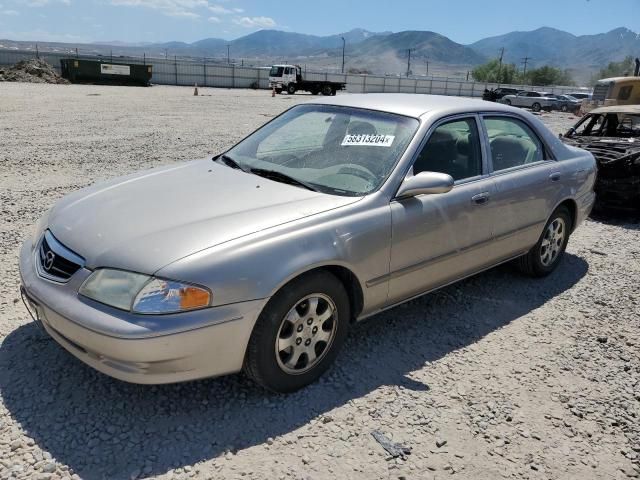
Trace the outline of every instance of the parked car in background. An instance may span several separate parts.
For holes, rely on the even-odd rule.
[[[517,94],[520,90],[514,88],[502,87],[490,90],[486,89],[482,96],[483,100],[492,101],[498,101],[506,95],[513,95]]]
[[[629,105],[627,106],[613,106],[596,108],[579,120],[563,137],[565,143],[588,150],[594,155],[598,164],[598,174],[595,189],[599,206],[640,211],[640,105]]]
[[[291,392],[316,380],[333,362],[353,323],[401,303],[512,259],[529,276],[544,277],[558,267],[571,234],[590,212],[594,200],[595,162],[590,152],[566,146],[532,114],[502,105],[469,99],[429,95],[365,94],[328,97],[292,107],[222,154],[115,179],[74,192],[57,203],[39,222],[32,238],[25,241],[19,257],[24,302],[54,340],[91,367],[122,380],[145,384],[177,382],[244,371],[256,382],[277,392]]]
[[[522,91],[515,95],[506,95],[499,101],[507,105],[524,108],[529,108],[535,112],[539,112],[541,110],[549,111],[558,109],[559,103],[557,99],[551,94],[544,92],[526,91]]]
[[[575,113],[579,111],[582,103],[582,101],[576,98],[569,95],[562,95],[550,94],[558,100],[558,109],[563,112]]]
[[[587,92],[570,92],[566,94],[579,100],[591,99],[592,98],[592,94]]]

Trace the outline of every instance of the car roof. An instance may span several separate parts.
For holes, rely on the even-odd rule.
[[[471,98],[433,95],[395,93],[371,93],[369,94],[347,94],[312,100],[311,104],[331,105],[366,109],[386,112],[418,118],[427,113],[438,112],[450,114],[455,113],[487,111],[512,112],[513,108],[502,104]]]
[[[604,114],[611,113],[634,114],[640,114],[640,105],[626,105],[622,106],[610,106],[595,108],[588,113],[592,114]]]

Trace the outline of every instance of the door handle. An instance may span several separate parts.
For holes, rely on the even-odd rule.
[[[489,192],[483,192],[476,195],[475,195],[471,198],[472,202],[476,204],[477,205],[481,205],[485,204],[489,201],[490,197],[490,196]]]
[[[551,181],[555,182],[559,181],[561,177],[561,173],[559,172],[553,172],[549,177]]]

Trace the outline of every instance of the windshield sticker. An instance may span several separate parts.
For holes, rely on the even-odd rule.
[[[360,134],[347,134],[344,138],[341,144],[343,146],[370,146],[391,147],[395,139],[395,135],[382,135]]]

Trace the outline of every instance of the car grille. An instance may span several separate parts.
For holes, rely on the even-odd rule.
[[[84,266],[84,259],[65,247],[47,230],[44,235],[40,244],[38,251],[37,265],[40,276],[51,280],[64,282],[70,279],[78,270]]]

